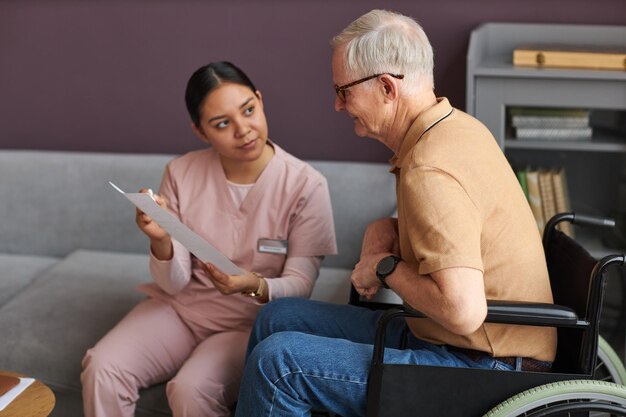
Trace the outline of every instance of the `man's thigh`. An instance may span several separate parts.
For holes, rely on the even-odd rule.
[[[283,298],[271,302],[262,309],[256,322],[252,337],[253,342],[257,343],[272,334],[285,331],[293,331],[325,337],[343,339],[358,343],[372,344],[375,339],[376,324],[382,312],[356,306],[336,304],[297,298]],[[388,346],[398,346],[406,328],[405,320],[401,318],[390,324],[388,334]]]

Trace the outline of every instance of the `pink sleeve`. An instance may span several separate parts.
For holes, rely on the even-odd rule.
[[[173,251],[173,255],[172,259],[164,261],[157,259],[151,252],[149,266],[150,272],[154,281],[162,290],[171,295],[175,294],[180,291],[187,285],[191,278],[191,259],[189,251],[181,244],[172,237]],[[176,186],[170,174],[170,166],[169,163],[166,167],[160,187],[159,194],[167,199],[170,212],[179,218],[178,202]]]
[[[299,203],[296,214],[289,230],[289,256],[300,257],[335,255],[337,250],[333,216],[329,192],[326,181],[323,177],[315,186],[306,198],[302,198]]]
[[[173,249],[173,258],[165,261],[157,259],[151,252],[149,267],[151,275],[154,281],[162,290],[171,295],[175,294],[182,290],[189,282],[191,278],[191,258],[189,252],[184,246],[174,239],[172,239]]]
[[[318,256],[312,256],[308,257],[288,257],[285,263],[282,276],[274,278],[267,278],[266,281],[268,287],[269,301],[283,297],[296,297],[309,298],[313,290],[313,287],[318,276],[321,262],[324,257]]]

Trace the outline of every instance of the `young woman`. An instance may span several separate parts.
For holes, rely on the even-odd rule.
[[[269,140],[262,95],[240,69],[228,62],[216,62],[198,69],[189,79],[185,98],[194,133],[210,148],[190,152],[173,160],[167,165],[156,201],[213,245],[243,270],[242,275],[227,275],[210,264],[203,264],[145,214],[137,211],[136,222],[150,240],[150,271],[154,282],[139,288],[148,296],[85,355],[82,376],[85,417],[133,417],[139,389],[168,380],[166,392],[174,416],[228,416],[237,397],[249,332],[259,308],[268,301],[284,296],[310,297],[323,256],[337,253],[330,199],[325,178],[310,166],[287,153]]]

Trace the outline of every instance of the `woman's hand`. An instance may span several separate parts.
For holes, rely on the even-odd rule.
[[[147,235],[150,240],[152,252],[157,259],[164,260],[172,259],[173,253],[170,235],[163,229],[145,213],[137,208],[136,211],[136,222],[140,230]],[[154,199],[157,204],[164,209],[167,209],[167,202],[166,198],[156,194],[152,194],[150,189],[143,188],[138,191],[144,193],[151,194]]]
[[[265,278],[260,278],[259,275],[243,270],[241,275],[230,275],[226,274],[210,263],[204,263],[198,260],[195,264],[203,270],[214,285],[222,294],[227,295],[236,294],[244,292],[255,291],[260,288],[260,280]],[[265,298],[267,294],[266,294],[261,298]]]
[[[138,208],[136,210],[136,222],[141,231],[145,233],[151,240],[162,240],[169,234],[163,229],[146,214]],[[156,194],[152,194],[155,201],[159,206],[165,209],[167,208],[167,202],[165,198]],[[138,192],[149,194],[150,190],[146,188],[142,188]]]

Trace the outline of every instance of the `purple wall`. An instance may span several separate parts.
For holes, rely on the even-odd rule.
[[[187,0],[64,0],[2,0],[0,4],[0,148],[179,153],[203,146],[191,133],[182,97],[185,84],[193,69],[214,60],[231,60],[246,71],[264,95],[271,138],[297,156],[310,159],[385,161],[391,156],[386,148],[370,139],[360,139],[353,134],[351,121],[343,114],[334,113],[329,39],[353,19],[373,8],[382,7],[411,15],[423,25],[435,49],[436,63],[435,79],[437,95],[448,96],[456,107],[465,108],[465,58],[470,31],[481,23],[491,21],[602,24],[626,25],[626,0],[529,0],[522,1],[480,0],[444,0],[425,2],[402,0],[379,2],[367,0],[256,1],[252,0],[211,1]]]

